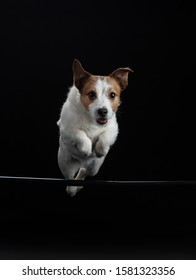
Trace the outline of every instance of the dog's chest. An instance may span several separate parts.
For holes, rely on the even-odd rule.
[[[92,142],[96,142],[100,135],[101,134],[105,132],[106,128],[104,127],[98,127],[94,125],[87,125],[82,124],[81,126],[81,130],[83,130],[92,141]]]

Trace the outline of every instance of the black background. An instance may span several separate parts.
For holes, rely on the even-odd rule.
[[[186,1],[141,1],[115,2],[101,1],[97,2],[87,1],[6,1],[6,6],[3,12],[2,34],[1,91],[1,133],[0,137],[1,175],[8,175],[54,177],[61,176],[57,164],[56,157],[58,146],[58,131],[56,123],[68,89],[72,84],[72,62],[74,58],[78,58],[86,70],[95,74],[108,74],[118,67],[131,67],[135,73],[129,77],[129,85],[122,97],[122,105],[119,110],[118,119],[120,130],[119,138],[101,169],[97,179],[118,179],[122,180],[143,179],[195,179],[195,138],[194,134],[195,120],[195,107],[193,99],[195,94],[195,47],[194,40],[195,28],[194,24],[195,16],[193,7]]]
[[[72,63],[74,58],[79,59],[85,69],[93,74],[107,75],[119,67],[131,67],[135,72],[129,76],[129,86],[122,95],[122,103],[117,115],[120,131],[118,139],[108,155],[100,171],[95,178],[101,180],[191,180],[196,179],[195,170],[195,82],[195,11],[192,4],[187,1],[94,1],[76,1],[6,1],[2,10],[1,37],[1,86],[0,119],[1,130],[0,137],[0,175],[40,177],[62,177],[57,164],[58,136],[57,120],[68,89],[72,84]],[[29,185],[27,191],[23,185],[16,185],[22,197],[22,204],[16,191],[14,201],[11,193],[13,209],[6,206],[11,194],[5,194],[6,208],[8,212],[8,217],[16,223],[11,226],[23,225],[20,234],[25,227],[29,235],[34,225],[34,231],[39,232],[37,224],[41,231],[46,232],[42,222],[42,218],[48,221],[47,226],[57,220],[60,225],[66,211],[63,207],[64,194],[67,210],[78,213],[78,205],[82,207],[84,201],[91,200],[90,205],[87,203],[81,215],[89,213],[87,208],[103,206],[102,211],[95,210],[95,218],[102,219],[100,232],[106,231],[110,236],[108,221],[112,220],[115,227],[110,229],[120,234],[117,230],[119,220],[123,218],[123,226],[130,219],[129,206],[132,202],[131,213],[135,211],[141,215],[134,219],[134,223],[148,209],[146,213],[151,214],[157,211],[156,205],[160,202],[161,215],[163,219],[165,209],[169,214],[171,209],[178,209],[183,198],[176,199],[174,190],[169,198],[165,189],[162,201],[154,202],[161,196],[152,189],[148,193],[142,192],[142,199],[137,190],[133,191],[131,201],[127,197],[128,193],[123,189],[126,200],[120,190],[115,190],[113,204],[111,201],[111,189],[103,199],[101,192],[92,198],[92,190],[87,188],[90,192],[90,197],[80,193],[73,203],[66,196],[64,187],[60,192],[61,199],[59,203],[59,191],[54,191],[53,186],[48,187],[48,194],[45,186],[39,188],[39,195],[35,195],[38,186]],[[185,223],[190,221],[187,233],[192,232],[192,215],[188,220],[184,217],[195,209],[185,208],[193,199],[189,197],[180,210]],[[182,230],[180,217],[173,228],[173,234]],[[166,198],[169,208],[161,208]],[[171,225],[177,211],[175,210],[169,224]],[[145,231],[137,221],[140,233]],[[171,196],[176,202],[175,207],[171,203]],[[94,232],[98,237],[97,228],[92,227]],[[112,243],[109,253],[115,251]],[[63,235],[62,227],[56,231]],[[148,223],[144,222],[144,229],[148,228]],[[53,213],[50,219],[46,212]],[[17,217],[24,215],[25,221]],[[146,209],[149,202],[153,207]],[[115,212],[109,211],[111,207],[115,208]],[[77,222],[82,227],[81,218]],[[162,232],[162,228],[158,226],[158,231]],[[53,207],[48,201],[53,201]],[[117,209],[121,209],[119,216]]]

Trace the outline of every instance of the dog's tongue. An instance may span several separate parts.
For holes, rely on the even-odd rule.
[[[97,121],[99,124],[103,124],[102,125],[107,123],[107,119],[105,118],[98,118]]]

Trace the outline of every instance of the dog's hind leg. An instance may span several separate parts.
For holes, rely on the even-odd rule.
[[[76,195],[76,193],[84,187],[81,186],[67,186],[67,189],[66,190],[69,195],[72,196]],[[75,176],[75,180],[84,180],[87,174],[86,169],[84,168],[80,168],[76,177]]]

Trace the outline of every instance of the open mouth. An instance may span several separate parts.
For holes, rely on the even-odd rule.
[[[97,124],[98,123],[102,125],[106,124],[108,121],[106,118],[98,118],[97,120]]]

